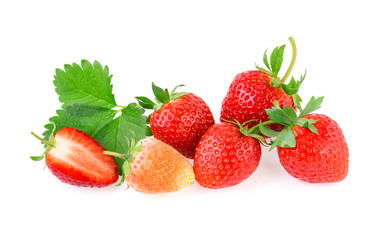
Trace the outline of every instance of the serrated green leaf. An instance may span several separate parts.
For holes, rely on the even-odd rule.
[[[67,127],[72,127],[83,131],[89,134],[94,138],[109,151],[121,153],[127,153],[129,150],[128,138],[134,137],[139,140],[145,137],[148,131],[148,127],[146,121],[147,117],[143,115],[144,113],[144,108],[138,107],[136,103],[130,103],[127,107],[119,111],[101,107],[83,104],[76,104],[69,106],[57,111],[57,115],[49,119],[55,123],[57,130]],[[45,126],[47,130],[42,134],[46,137],[50,136],[51,132],[53,128],[53,124],[48,124]],[[118,157],[117,162],[121,172],[121,167],[124,161]],[[120,112],[120,116],[115,117],[118,112]]]
[[[73,104],[75,105],[65,107],[61,110],[57,110],[57,115],[49,119],[50,123],[45,126],[46,130],[42,135],[48,140],[52,132],[54,127],[53,122],[56,126],[56,130],[59,130],[65,127],[70,127],[78,129],[87,133],[91,135],[96,139],[96,134],[104,125],[113,120],[114,117],[117,112],[116,110],[95,106],[83,104]]]
[[[260,121],[259,128],[261,133],[266,136],[271,137],[275,137],[279,135],[280,133],[280,132],[275,131],[266,126],[264,126]]]
[[[277,77],[282,65],[283,61],[283,56],[285,48],[286,45],[281,45],[283,46],[277,47],[272,51],[270,58],[270,63],[273,75],[275,76],[273,77]]]
[[[324,97],[320,97],[316,99],[314,96],[309,100],[309,101],[306,106],[301,112],[299,116],[299,118],[301,118],[314,111],[320,108],[321,108],[321,104],[323,100]]]
[[[275,122],[286,126],[290,126],[293,122],[293,118],[290,116],[283,110],[279,108],[275,107],[271,108],[273,109],[266,109],[266,111],[269,117],[269,119]]]
[[[135,97],[138,101],[141,106],[146,109],[154,109],[154,107],[156,104],[148,98],[146,97]]]
[[[292,120],[293,123],[297,118],[297,114],[293,107],[285,106],[282,109]]]
[[[56,69],[54,84],[56,87],[56,91],[59,96],[59,100],[63,103],[63,106],[69,106],[75,103],[80,104],[89,104],[95,106],[110,108],[115,107],[116,103],[112,91],[111,79],[113,75],[109,75],[108,67],[103,68],[99,62],[95,61],[93,65],[87,60],[81,60],[81,66],[75,63],[71,65],[68,64],[64,65],[64,70]]]
[[[170,95],[168,89],[165,89],[165,90],[157,86],[153,83],[152,84],[152,89],[157,101],[160,103],[168,103],[170,100]]]
[[[82,60],[80,65],[73,63],[64,65],[64,70],[56,69],[56,73],[54,82],[59,98],[62,103],[62,109],[57,110],[57,115],[49,119],[51,123],[45,125],[46,130],[43,134],[46,139],[50,139],[55,129],[59,130],[65,127],[72,127],[84,131],[93,137],[109,151],[124,153],[128,153],[129,149],[128,140],[133,136],[137,141],[152,133],[147,125],[147,117],[143,115],[145,110],[135,103],[131,103],[127,106],[122,108],[116,104],[112,90],[111,79],[113,75],[109,75],[109,70],[107,66],[103,68],[101,64],[97,61],[92,64],[86,60]],[[122,170],[122,165],[125,160],[117,158],[120,174]],[[150,100],[143,99],[146,104],[151,104]],[[41,157],[31,157],[36,160]],[[123,109],[114,110],[115,107]],[[164,92],[168,94],[166,89]]]
[[[298,91],[300,86],[301,85],[297,83],[293,76],[288,84],[286,84],[282,83],[281,86],[283,90],[284,90],[286,94],[291,95],[296,94]]]
[[[282,83],[281,86],[284,91],[289,95],[293,95],[297,93],[299,91],[300,87],[304,80],[306,76],[306,71],[305,69],[305,74],[301,76],[299,81],[296,81],[293,76],[288,84],[286,84]]]
[[[127,153],[129,149],[128,139],[136,138],[136,141],[146,137],[147,126],[146,125],[146,116],[143,115],[145,109],[138,107],[136,103],[130,103],[127,107],[121,111],[121,115],[108,123],[101,128],[96,134],[96,138],[107,150],[120,153]],[[120,172],[124,161],[121,158],[116,159]]]
[[[291,148],[296,146],[296,141],[295,136],[291,128],[289,127],[287,127],[281,132],[280,133],[273,142],[271,147],[270,150],[270,151],[274,149],[277,145],[278,146],[285,148]]]

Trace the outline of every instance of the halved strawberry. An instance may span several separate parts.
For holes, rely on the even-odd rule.
[[[116,182],[118,179],[118,167],[114,157],[102,154],[106,149],[88,134],[75,128],[65,127],[57,132],[55,136],[48,140],[42,139],[33,133],[31,133],[48,146],[46,153],[46,164],[50,171],[61,181],[72,185],[84,187],[104,187]],[[34,157],[34,160],[41,160],[35,157]]]

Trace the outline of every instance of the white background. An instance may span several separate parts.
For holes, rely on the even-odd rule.
[[[379,83],[379,15],[377,1],[128,1],[15,1],[0,1],[0,44],[1,164],[0,171],[1,195],[0,199],[1,239],[346,239],[380,239],[379,218],[380,213],[379,176],[380,158],[376,150],[379,131],[377,116]],[[350,149],[350,173],[343,182],[331,184],[307,184],[289,176],[279,163],[276,152],[264,148],[260,166],[251,177],[238,186],[219,190],[210,190],[195,184],[176,193],[153,195],[139,193],[125,186],[100,189],[79,188],[61,183],[47,169],[43,170],[44,163],[30,161],[29,156],[43,153],[42,145],[30,135],[31,130],[41,134],[48,120],[60,106],[52,81],[56,68],[63,68],[63,64],[79,63],[81,59],[96,60],[110,68],[117,103],[123,106],[133,101],[136,95],[152,96],[150,85],[153,80],[159,86],[171,88],[181,83],[186,84],[185,90],[194,92],[208,102],[218,122],[221,103],[233,78],[242,71],[253,69],[256,63],[261,64],[264,50],[287,43],[283,74],[291,57],[288,36],[294,36],[298,49],[297,62],[292,74],[297,78],[307,69],[308,73],[300,93],[306,101],[312,96],[325,96],[323,107],[318,111],[335,119],[343,130]]]

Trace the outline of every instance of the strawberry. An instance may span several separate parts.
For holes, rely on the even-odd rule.
[[[204,132],[215,123],[212,113],[209,107],[201,98],[194,94],[185,92],[175,93],[176,89],[182,85],[177,86],[170,94],[167,89],[163,90],[152,83],[152,88],[157,101],[157,104],[145,97],[136,97],[142,107],[155,110],[150,117],[150,124],[152,133],[154,137],[172,146],[187,158],[194,158],[197,145]]]
[[[278,153],[281,163],[289,174],[298,179],[311,183],[338,182],[344,180],[348,173],[349,159],[349,151],[345,138],[341,129],[335,121],[329,117],[321,114],[309,114],[303,118],[316,121],[314,124],[319,134],[313,133],[310,129],[301,127],[297,125],[293,128],[296,138],[296,146],[293,148],[286,148],[278,147]]]
[[[259,141],[249,135],[249,131],[238,124],[223,122],[214,125],[208,129],[201,139],[196,150],[196,153],[194,161],[194,170],[196,179],[199,184],[205,187],[214,189],[227,187],[237,185],[246,179],[257,169],[261,155],[261,147]]]
[[[271,150],[277,146],[279,158],[281,163],[289,174],[301,180],[312,183],[338,182],[344,179],[348,175],[349,159],[349,150],[343,132],[335,121],[329,117],[322,114],[310,114],[315,110],[319,109],[324,97],[315,99],[313,96],[303,110],[298,102],[300,108],[300,112],[298,116],[292,107],[285,107],[281,108],[275,103],[275,107],[267,110],[270,121],[258,124],[260,131],[265,135],[271,137],[276,137],[272,142]],[[281,132],[276,132],[265,126],[273,123],[283,124],[284,128]]]
[[[123,167],[123,176],[130,187],[140,192],[149,193],[159,193],[176,191],[192,184],[195,180],[192,164],[187,159],[171,146],[159,140],[152,137],[148,137],[139,141],[136,145],[132,143],[130,152],[124,155],[119,153],[109,152],[106,151],[105,154],[113,155],[125,160]]]
[[[258,70],[252,70],[243,72],[237,75],[232,82],[226,95],[222,103],[221,116],[221,121],[236,119],[241,123],[255,119],[256,121],[249,122],[248,127],[252,127],[256,125],[261,121],[268,121],[269,119],[265,110],[274,106],[272,102],[277,101],[280,106],[289,106],[296,108],[293,102],[293,95],[297,98],[297,92],[305,76],[301,76],[301,81],[296,81],[293,77],[289,84],[284,84],[287,78],[292,70],[295,63],[296,55],[296,47],[293,39],[291,36],[289,39],[293,48],[293,55],[291,63],[284,77],[281,80],[278,76],[283,60],[285,45],[275,48],[272,53],[270,59],[270,66],[268,63],[266,50],[264,54],[264,62],[268,69],[266,70],[257,66]],[[269,127],[277,131],[281,130],[282,126],[278,124],[273,124]]]
[[[54,175],[63,182],[73,185],[83,187],[104,187],[116,182],[119,176],[118,171],[118,167],[114,157],[105,155],[103,153],[106,149],[88,134],[75,128],[65,127],[60,130],[48,140],[43,139],[32,133],[36,137],[42,142],[46,144],[47,148],[45,156],[37,157],[32,157],[33,160],[41,160],[45,157],[47,166],[52,173]]]

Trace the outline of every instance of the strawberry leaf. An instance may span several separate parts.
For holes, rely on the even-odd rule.
[[[154,103],[153,101],[146,97],[141,96],[135,97],[138,101],[138,102],[143,108],[148,109],[153,109],[155,113],[156,112],[167,103],[168,103],[175,100],[176,99],[180,98],[189,93],[190,92],[176,92],[176,91],[179,87],[186,86],[182,84],[181,85],[177,85],[169,94],[169,89],[163,89],[159,87],[152,82],[152,89],[157,103]]]
[[[264,52],[263,61],[265,65],[268,69],[270,72],[271,70],[269,63],[268,64],[267,50]]]
[[[282,130],[273,142],[272,143],[272,147],[271,145],[270,151],[274,149],[277,145],[278,146],[286,148],[291,148],[296,146],[296,141],[295,136],[292,130],[292,128],[288,127],[286,127],[283,131]]]
[[[317,129],[314,125],[314,123],[318,122],[316,120],[300,118],[299,120],[298,118],[295,124],[300,126],[303,127],[308,128],[313,132],[317,134],[319,134],[318,130]]]
[[[107,66],[103,68],[101,64],[96,61],[92,64],[86,60],[82,60],[80,65],[74,63],[71,65],[66,64],[63,71],[57,68],[54,83],[60,100],[63,104],[61,109],[56,111],[57,115],[49,119],[51,123],[45,125],[46,130],[43,134],[46,139],[50,139],[55,129],[59,130],[65,127],[72,127],[84,131],[93,137],[109,151],[124,153],[129,153],[129,148],[128,139],[139,140],[151,134],[150,128],[147,125],[147,118],[144,114],[145,110],[135,103],[131,103],[125,107],[117,105],[114,98],[111,81],[112,75],[109,75],[109,70]],[[124,160],[120,158],[116,158],[119,167],[120,175]],[[142,100],[145,107],[153,102],[144,98]]]
[[[271,137],[276,137],[281,133],[279,132],[275,131],[266,126],[265,126],[260,122],[259,126],[260,132],[266,136]]]
[[[156,105],[153,101],[146,97],[135,97],[138,101],[138,102],[143,108],[148,109],[154,109],[155,104]]]
[[[296,107],[301,111],[302,111],[302,105],[301,107],[302,99],[301,97],[300,97],[298,93],[297,93],[293,95],[292,94],[293,101]]]
[[[104,125],[113,120],[117,112],[116,110],[95,106],[83,104],[73,104],[75,105],[64,107],[60,110],[57,110],[57,116],[54,116],[49,119],[50,124],[45,125],[46,130],[43,134],[44,138],[49,140],[49,136],[52,134],[54,126],[53,123],[56,125],[56,129],[59,130],[65,127],[70,127],[78,129],[87,133],[91,135],[95,135],[99,129],[101,129]]]
[[[270,120],[272,120],[272,121],[283,125],[288,126],[292,125],[295,119],[293,118],[294,116],[293,114],[289,115],[288,113],[292,111],[289,109],[287,109],[291,107],[284,107],[283,109],[276,107],[271,108],[273,109],[266,109],[266,111],[268,115]],[[294,109],[293,110],[294,112]]]
[[[169,102],[170,100],[170,95],[168,89],[165,89],[165,90],[157,86],[153,83],[152,84],[152,89],[157,101],[160,103],[164,104]]]
[[[274,77],[277,77],[282,65],[283,61],[283,56],[285,48],[285,45],[281,45],[283,46],[277,47],[272,51],[270,58],[271,71],[272,71]]]
[[[298,93],[299,90],[301,85],[304,80],[306,76],[306,71],[305,69],[305,74],[301,76],[299,81],[296,81],[293,76],[288,84],[286,84],[282,83],[281,86],[284,91],[289,95],[293,95],[297,93]]]
[[[63,103],[63,106],[73,105],[74,103],[83,104],[89,104],[95,106],[111,108],[117,106],[112,91],[111,81],[112,75],[109,75],[109,70],[107,66],[103,67],[97,60],[92,64],[86,60],[82,60],[80,65],[74,63],[71,65],[65,64],[64,70],[56,69],[54,84],[56,87],[56,91],[59,96],[59,100]]]
[[[325,97],[320,97],[316,99],[314,96],[309,100],[309,101],[303,110],[300,112],[299,117],[300,118],[301,118],[314,111],[320,108],[321,108],[321,104],[324,98]]]
[[[289,119],[290,117],[293,123],[297,118],[297,114],[295,110],[294,109],[294,108],[288,106],[284,106],[282,109],[289,117]]]
[[[298,116],[295,110],[291,107],[285,106],[281,109],[279,105],[275,100],[273,109],[267,109],[266,111],[269,117],[270,121],[265,122],[259,124],[259,129],[261,133],[267,136],[272,137],[276,137],[272,142],[271,150],[277,146],[290,148],[295,147],[296,143],[295,136],[292,129],[296,125],[306,128],[315,133],[318,134],[318,130],[314,125],[316,122],[316,120],[302,118],[306,115],[320,108],[323,100],[323,97],[316,98],[312,97],[305,107]],[[278,123],[284,125],[284,129],[279,133],[274,132],[270,131],[268,127],[263,125]],[[300,99],[299,95],[295,94],[296,97]],[[299,100],[299,106],[301,100]]]

